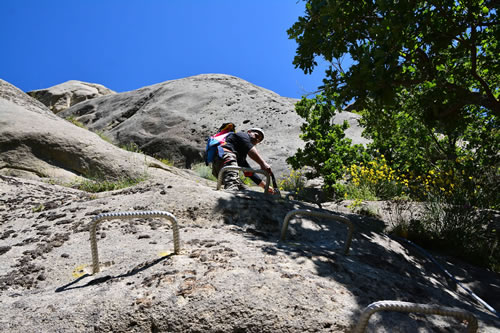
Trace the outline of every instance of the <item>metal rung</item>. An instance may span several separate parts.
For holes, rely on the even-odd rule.
[[[465,310],[449,308],[443,306],[422,304],[398,301],[378,301],[367,306],[362,313],[358,324],[353,332],[356,333],[360,333],[364,332],[371,315],[378,311],[385,311],[414,312],[428,314],[432,314],[455,317],[460,320],[465,320],[468,322],[467,331],[469,333],[475,333],[478,328],[478,323],[476,317],[471,313]]]
[[[354,227],[351,221],[344,217],[327,213],[319,212],[308,210],[302,209],[304,210],[294,210],[289,212],[285,217],[284,222],[282,228],[280,240],[284,241],[286,237],[286,232],[288,227],[289,221],[293,215],[305,215],[334,220],[342,223],[347,225],[349,230],[347,238],[344,249],[344,254],[348,254],[350,246],[352,239]]]
[[[178,224],[175,216],[168,212],[162,211],[135,211],[131,212],[125,212],[103,213],[96,216],[92,219],[90,227],[90,236],[93,270],[93,274],[100,272],[99,264],[98,251],[96,237],[96,231],[97,223],[104,220],[121,219],[143,218],[160,217],[166,218],[172,222],[173,228],[174,250],[175,255],[180,253],[180,245]]]

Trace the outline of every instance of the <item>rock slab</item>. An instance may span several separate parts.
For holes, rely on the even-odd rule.
[[[28,94],[42,103],[55,113],[60,112],[76,104],[86,100],[115,93],[115,92],[100,84],[90,83],[75,80],[71,80],[49,88],[29,91]]]
[[[182,79],[169,81],[142,88],[134,91],[101,97],[80,103],[58,114],[62,117],[73,117],[93,131],[102,131],[112,138],[114,142],[123,145],[134,143],[143,151],[149,155],[169,159],[179,167],[190,168],[193,164],[202,162],[207,137],[214,134],[223,122],[231,122],[236,123],[237,131],[246,130],[252,127],[260,127],[266,132],[266,139],[257,147],[262,156],[273,168],[276,175],[288,174],[290,169],[285,160],[305,144],[300,138],[300,127],[304,120],[296,114],[294,107],[297,100],[280,96],[272,91],[259,87],[237,77],[220,74],[203,74]],[[339,121],[348,120],[352,127],[350,134],[353,138],[354,143],[366,143],[365,139],[361,138],[361,129],[357,123],[357,114],[346,113],[340,117]]]

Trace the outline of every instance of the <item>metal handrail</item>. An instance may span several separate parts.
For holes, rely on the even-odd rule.
[[[360,333],[364,332],[371,315],[378,311],[385,311],[414,312],[454,317],[461,320],[466,320],[468,323],[467,332],[474,333],[478,330],[478,323],[476,317],[471,313],[465,310],[449,308],[437,305],[431,305],[397,301],[378,301],[367,306],[362,313],[359,321],[353,332],[354,333]]]
[[[266,177],[266,183],[264,191],[265,194],[267,194],[269,189],[270,177],[269,173],[265,170],[259,169],[254,169],[245,167],[233,166],[224,166],[219,172],[217,182],[217,190],[221,190],[220,189],[222,182],[222,177],[225,172],[229,170],[244,171],[264,174]]]
[[[300,210],[294,210],[289,212],[285,217],[282,228],[280,240],[284,241],[286,237],[286,233],[288,226],[289,221],[293,215],[305,215],[335,220],[342,223],[346,224],[349,230],[344,249],[344,254],[348,254],[353,235],[354,227],[351,221],[347,218],[342,216],[334,215],[327,213],[313,211],[309,210],[302,209]]]
[[[97,223],[104,220],[119,219],[144,218],[159,217],[166,218],[172,222],[173,228],[174,251],[175,255],[180,253],[180,245],[178,224],[175,216],[168,212],[162,211],[135,211],[131,212],[125,212],[103,213],[98,215],[93,218],[89,229],[90,233],[91,250],[92,256],[93,274],[100,272],[96,234]]]

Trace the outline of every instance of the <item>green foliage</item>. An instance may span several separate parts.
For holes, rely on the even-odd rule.
[[[368,206],[364,206],[362,205],[356,212],[356,214],[358,214],[373,218],[380,218],[380,214],[373,208]]]
[[[332,65],[326,72],[321,95],[311,100],[303,99],[296,106],[297,113],[307,121],[301,128],[306,146],[287,161],[295,168],[310,166],[313,170],[309,177],[323,176],[326,189],[342,192],[351,198],[375,196],[382,199],[403,193],[405,197],[426,202],[429,208],[426,219],[408,221],[400,230],[424,241],[431,240],[455,249],[463,256],[491,266],[498,265],[498,239],[485,232],[489,227],[482,212],[500,208],[498,192],[500,175],[500,135],[498,117],[500,113],[500,53],[498,16],[500,3],[492,0],[448,1],[359,1],[339,0],[335,1],[307,0],[305,14],[287,32],[298,44],[294,65],[309,73],[315,69],[317,57],[322,57]],[[350,108],[363,116],[359,122],[365,129],[363,135],[374,141],[365,149],[353,147],[343,135],[346,126],[331,125],[335,111],[354,101]],[[368,162],[381,155],[385,156],[385,163],[394,173],[394,179],[379,177],[358,177],[349,169],[353,165],[368,167]],[[342,59],[347,56],[352,59],[353,65],[348,69],[342,68]]]
[[[306,73],[312,72],[317,63],[315,58],[319,56],[331,63],[331,67],[327,70],[323,88],[336,107],[340,109],[355,98],[357,111],[365,109],[375,113],[396,111],[404,99],[411,99],[428,125],[452,128],[463,121],[465,116],[471,112],[479,112],[488,115],[500,115],[500,87],[498,54],[500,54],[498,14],[500,7],[498,1],[486,0],[450,1],[446,0],[426,1],[373,1],[339,0],[335,1],[307,0],[305,14],[288,31],[289,37],[296,40],[298,46],[294,64]],[[342,68],[342,58],[348,54],[354,63],[347,71]],[[476,110],[467,110],[471,106],[476,106]]]
[[[402,175],[400,175],[388,165],[384,155],[381,155],[380,158],[374,158],[365,164],[361,163],[360,165],[354,164],[345,169],[344,179],[346,183],[344,190],[345,194],[345,198],[360,198],[366,200],[389,199],[405,194],[408,186],[408,180]]]
[[[278,186],[281,191],[286,191],[293,192],[298,194],[304,189],[305,185],[305,181],[304,172],[300,170],[290,170],[290,174],[282,176],[278,182]]]
[[[378,213],[372,208],[363,204],[363,200],[358,198],[353,201],[347,206],[353,213],[370,217],[376,218],[380,217]]]
[[[321,94],[312,99],[308,99],[304,98],[296,104],[296,112],[307,121],[301,127],[302,132],[301,137],[306,143],[304,149],[299,149],[294,156],[287,159],[287,162],[295,169],[299,169],[306,166],[312,167],[304,174],[308,178],[323,177],[325,181],[325,190],[330,191],[334,191],[334,183],[343,176],[343,168],[349,166],[354,163],[364,161],[368,158],[362,145],[351,145],[351,140],[345,137],[344,131],[349,126],[346,121],[341,125],[332,124],[331,119],[335,113],[334,109]]]
[[[38,206],[32,208],[32,212],[34,213],[36,212],[40,212],[44,210],[45,208],[46,207],[42,204],[41,204],[37,205]]]
[[[439,133],[437,127],[429,127],[414,109],[412,103],[404,103],[400,110],[391,114],[383,113],[377,115],[364,113],[361,122],[366,129],[364,134],[374,139],[368,150],[373,154],[383,153],[389,165],[400,174],[406,174],[409,182],[409,193],[414,199],[423,200],[427,198],[427,193],[432,186],[438,189],[444,188],[447,192],[460,190],[468,192],[467,196],[473,205],[492,208],[499,207],[498,196],[494,195],[498,186],[498,172],[500,164],[500,136],[498,119],[494,116],[481,115],[477,113],[465,116],[464,122]]]
[[[72,185],[72,187],[88,192],[93,193],[109,191],[121,189],[129,187],[137,184],[146,179],[145,175],[144,177],[132,178],[121,178],[114,180],[110,180],[102,178],[86,179],[80,181]]]
[[[493,211],[474,207],[469,204],[469,199],[458,192],[454,193],[451,197],[441,191],[428,193],[429,198],[425,201],[423,219],[410,223],[408,229],[408,238],[412,239],[431,248],[439,250],[481,266],[485,266],[500,272],[500,250],[499,237],[493,221]]]
[[[357,198],[346,207],[348,208],[352,211],[356,211],[362,204],[362,200],[359,198]]]
[[[441,174],[452,172],[456,184],[465,184],[469,192],[468,197],[481,207],[500,207],[494,190],[498,185],[500,158],[500,140],[498,116],[500,109],[500,67],[497,59],[500,49],[497,36],[500,32],[497,22],[498,2],[479,0],[449,2],[442,0],[430,3],[426,1],[402,2],[330,1],[308,0],[306,4],[306,15],[300,18],[288,32],[290,37],[298,42],[298,48],[294,63],[306,72],[311,72],[316,65],[315,58],[320,55],[333,65],[326,73],[322,96],[313,100],[302,100],[297,106],[297,111],[308,123],[302,127],[306,148],[289,161],[294,167],[314,166],[325,179],[326,187],[336,188],[335,181],[339,178],[341,165],[348,166],[351,156],[340,149],[338,158],[330,156],[346,143],[338,129],[330,125],[334,106],[338,109],[355,100],[353,108],[362,115],[361,125],[365,127],[364,135],[374,140],[367,150],[372,155],[384,154],[389,165],[400,174],[406,174],[412,182],[409,195],[420,200],[426,199],[425,191],[416,189],[424,177],[432,171]],[[347,72],[343,70],[340,59],[349,53],[354,63]],[[469,186],[471,177],[480,189]],[[324,140],[329,135],[333,135],[334,140]]]
[[[124,145],[122,145],[118,146],[122,149],[132,152],[144,154],[140,149],[138,145],[134,142],[129,142],[128,144]]]
[[[113,144],[112,139],[106,135],[103,131],[96,131],[95,133],[103,140],[109,143]]]
[[[205,164],[203,161],[202,163],[194,164],[192,167],[193,170],[201,177],[209,180],[216,181],[217,181],[216,177],[212,175],[212,168],[209,166],[205,165]]]
[[[174,162],[167,158],[160,158],[159,161],[166,165],[170,166],[174,166]]]
[[[357,185],[352,183],[349,183],[345,185],[340,193],[344,193],[344,199],[349,200],[353,199],[354,200],[364,200],[373,201],[378,200],[378,198],[370,186],[364,185],[366,184],[361,185]]]
[[[87,129],[85,125],[76,119],[76,117],[72,115],[65,119],[68,121],[77,126],[81,128]]]

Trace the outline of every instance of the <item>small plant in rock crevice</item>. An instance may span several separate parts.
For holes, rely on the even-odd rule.
[[[119,147],[124,150],[137,153],[144,154],[139,147],[135,142],[129,142],[128,144],[120,145]]]
[[[159,158],[158,160],[162,163],[168,166],[174,166],[174,162],[171,160],[167,158]]]
[[[101,139],[109,143],[114,144],[111,138],[104,133],[104,132],[99,130],[99,131],[94,132],[101,138]]]
[[[100,178],[86,179],[80,180],[74,183],[72,187],[88,192],[93,193],[111,191],[125,188],[130,187],[139,183],[143,181],[148,177],[143,176],[142,177],[132,178],[127,177],[121,178],[115,180],[111,180]]]
[[[213,181],[217,181],[216,177],[213,176],[212,172],[212,168],[209,166],[205,165],[205,163],[197,163],[199,164],[195,164],[192,166],[192,170],[196,172],[196,174],[202,178],[207,179]]]
[[[77,120],[75,116],[71,115],[73,116],[69,116],[66,120],[77,126],[81,128],[87,129],[87,128],[84,124]]]
[[[42,204],[41,204],[37,205],[38,206],[32,208],[32,212],[34,213],[43,211],[45,208],[46,207]]]

